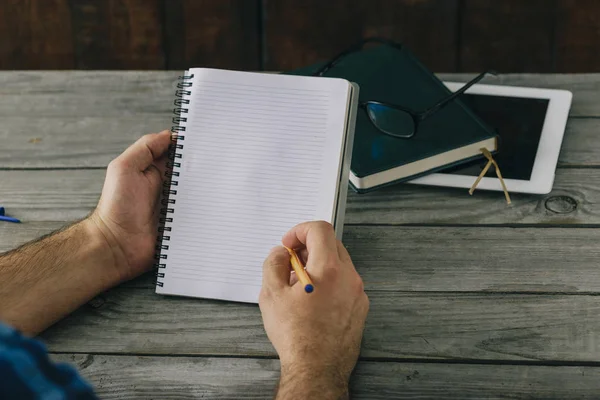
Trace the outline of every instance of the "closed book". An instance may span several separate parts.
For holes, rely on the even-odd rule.
[[[373,125],[364,108],[360,110],[357,117],[350,177],[350,183],[356,191],[365,192],[389,184],[405,181],[482,157],[481,148],[485,147],[491,152],[497,151],[497,134],[457,98],[443,108],[422,121],[413,137],[408,139],[395,137],[384,134]],[[406,47],[397,48],[387,45],[381,45],[348,55],[326,73],[326,77],[340,77],[359,84],[361,88],[359,102],[375,101],[394,104],[419,112],[427,109],[451,94],[450,90],[431,72],[420,63]],[[300,75],[311,75],[324,64],[317,64],[291,73]]]

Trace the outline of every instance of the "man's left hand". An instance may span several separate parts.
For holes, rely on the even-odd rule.
[[[89,218],[103,235],[112,251],[121,281],[134,278],[151,267],[156,243],[160,195],[165,176],[168,147],[171,139],[170,131],[164,131],[157,134],[148,134],[142,137],[109,164],[101,197],[98,206]]]

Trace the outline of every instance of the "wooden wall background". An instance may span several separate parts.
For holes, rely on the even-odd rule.
[[[490,68],[503,72],[585,72],[600,71],[600,0],[244,0],[0,0],[0,69],[183,69],[188,66],[205,66],[253,70],[286,70],[327,58],[363,37],[375,35],[389,37],[407,44],[434,72],[479,71]]]

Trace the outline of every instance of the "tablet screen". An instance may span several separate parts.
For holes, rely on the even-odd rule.
[[[496,129],[500,137],[499,150],[494,157],[500,167],[504,179],[530,180],[548,106],[549,99],[524,98],[484,95],[465,94],[461,96],[461,100],[483,120],[490,126]],[[470,163],[461,165],[442,172],[463,175],[469,175],[478,176],[488,161],[484,158]],[[493,166],[485,176],[496,177]]]

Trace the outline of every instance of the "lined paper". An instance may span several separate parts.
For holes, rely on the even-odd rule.
[[[282,235],[297,223],[319,219],[333,222],[344,139],[345,122],[350,89],[348,82],[337,79],[314,78],[205,69],[193,69],[188,72],[194,75],[184,139],[178,181],[173,209],[169,246],[162,254],[167,256],[163,287],[157,287],[158,293],[210,298],[257,303],[262,279],[262,263],[272,247],[280,244]]]

